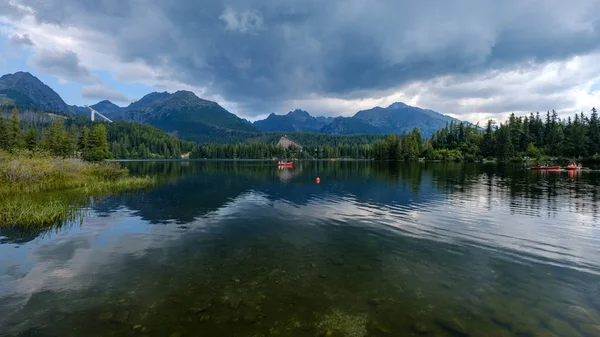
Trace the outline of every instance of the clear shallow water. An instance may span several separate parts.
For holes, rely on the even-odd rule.
[[[412,164],[393,166],[370,163],[303,162],[290,170],[279,170],[269,164],[220,162],[148,162],[127,164],[135,174],[157,174],[163,183],[148,191],[94,201],[82,222],[36,233],[0,232],[0,336],[443,336],[600,336],[600,173],[535,173],[512,168],[478,165]]]

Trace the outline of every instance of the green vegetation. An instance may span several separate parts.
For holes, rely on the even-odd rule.
[[[66,124],[71,128],[75,128],[80,136],[84,133],[92,130],[98,125],[104,125],[108,147],[107,151],[115,158],[120,159],[157,159],[174,158],[179,159],[184,154],[191,152],[196,145],[195,143],[181,140],[166,133],[150,125],[121,121],[116,121],[112,123],[95,122],[83,117],[66,120]]]
[[[111,152],[115,158],[124,159],[176,158],[181,158],[181,155],[191,152],[196,145],[195,143],[181,140],[175,137],[170,136],[164,132],[154,127],[149,125],[120,121],[107,124],[109,147]]]
[[[32,151],[40,151],[64,158],[75,158],[80,157],[88,161],[100,161],[113,158],[108,148],[106,127],[101,123],[96,124],[90,129],[85,126],[79,130],[73,124],[67,132],[62,118],[57,118],[45,128],[38,130],[34,124],[25,125],[19,118],[19,113],[17,109],[13,107],[11,117],[6,121],[2,118],[0,113],[0,150],[2,150],[14,153],[26,149]],[[21,130],[23,126],[27,127],[26,131]]]
[[[10,153],[0,150],[0,226],[38,227],[60,223],[72,219],[76,216],[78,207],[85,205],[89,196],[101,196],[108,193],[134,190],[152,185],[154,180],[147,177],[128,177],[128,171],[113,163],[92,163],[74,158],[62,158],[37,152],[23,151],[16,153]]]
[[[111,158],[126,159],[143,159],[180,158],[189,154],[191,158],[226,159],[250,159],[287,158],[312,159],[342,158],[388,160],[413,160],[420,159],[446,161],[519,160],[530,158],[538,160],[557,158],[598,161],[600,157],[600,123],[596,110],[588,117],[582,113],[566,119],[560,119],[555,111],[549,112],[543,120],[539,113],[524,117],[516,117],[513,113],[507,121],[497,126],[491,119],[484,128],[468,123],[451,121],[443,128],[435,132],[429,139],[424,137],[418,128],[400,135],[337,135],[302,132],[258,132],[219,130],[219,135],[208,132],[200,144],[181,140],[150,125],[119,121],[113,123],[93,122],[84,117],[70,118],[55,116],[52,120],[36,118],[32,123],[32,116],[39,116],[39,112],[19,114],[14,108],[12,115],[6,119],[0,118],[0,149],[15,149],[44,150],[62,157],[76,157],[91,161],[98,161]],[[275,144],[285,135],[302,145],[302,149],[284,150]]]
[[[548,111],[544,121],[538,113],[523,117],[516,117],[513,113],[508,120],[496,127],[494,121],[489,120],[485,129],[481,131],[476,127],[463,123],[450,123],[447,127],[436,132],[432,138],[432,143],[435,149],[457,150],[468,160],[487,158],[494,158],[500,160],[520,160],[526,157],[540,160],[546,157],[558,157],[582,160],[594,160],[600,156],[600,123],[596,109],[592,108],[591,113],[589,117],[582,113],[561,120],[555,110]]]
[[[192,151],[196,144],[176,138],[150,125],[121,121],[111,123],[93,122],[86,117],[68,118],[62,116],[26,109],[19,111],[13,107],[11,117],[3,119],[0,110],[0,149],[8,150],[15,149],[44,150],[62,157],[80,157],[86,160],[93,161],[116,158],[121,159],[146,159],[177,158]],[[21,132],[15,132],[18,128],[14,127],[20,125]],[[14,138],[15,133],[20,134]]]
[[[47,128],[40,130],[30,124],[24,133],[18,110],[14,108],[10,117],[7,121],[0,117],[0,227],[41,227],[61,223],[74,219],[78,214],[80,207],[85,205],[90,196],[99,196],[114,192],[128,191],[152,185],[155,180],[145,177],[129,177],[128,171],[113,163],[101,162],[112,157],[108,144],[106,126],[99,122],[90,127],[84,126],[79,129],[73,124],[67,132],[62,118],[55,119]]]

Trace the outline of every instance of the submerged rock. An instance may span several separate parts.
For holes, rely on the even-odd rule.
[[[336,259],[331,259],[329,260],[332,264],[340,266],[344,264],[344,260],[341,258],[334,258]]]
[[[228,303],[229,308],[234,309],[238,309],[240,306],[242,302],[243,301],[239,298],[234,298],[236,299],[230,299]]]
[[[388,334],[392,332],[392,329],[381,322],[379,321],[370,321],[368,326],[369,330],[374,331],[379,333]]]
[[[138,324],[139,325],[135,325],[131,328],[134,330],[138,330],[142,331],[145,330],[143,326]]]
[[[200,322],[205,322],[210,320],[211,318],[211,316],[209,315],[200,315]]]
[[[215,297],[212,299],[212,303],[215,305],[219,306],[226,305],[230,300],[229,296],[225,295],[223,296]]]
[[[194,315],[197,315],[207,310],[210,306],[210,304],[208,304],[198,307],[192,307],[187,309],[187,313]]]
[[[126,310],[118,310],[113,316],[111,319],[111,322],[122,324],[126,322],[128,320],[130,312]]]
[[[112,319],[113,317],[113,313],[111,312],[105,312],[100,314],[96,317],[100,320],[106,321]]]
[[[513,337],[514,335],[514,334],[506,330],[495,330],[491,332],[486,334],[487,336],[488,337]],[[531,336],[531,334],[526,334],[522,336]],[[516,334],[519,336],[521,336],[521,334]],[[475,336],[478,336],[478,334],[475,334]]]
[[[372,267],[370,265],[366,264],[361,264],[357,266],[358,269],[362,271],[368,271],[372,270]]]
[[[367,335],[367,315],[353,315],[342,312],[338,310],[333,310],[331,313],[324,315],[321,321],[317,325],[318,328],[323,329],[322,335],[327,336],[363,337]]]
[[[593,324],[598,324],[597,320],[593,317],[592,313],[592,309],[584,309],[583,307],[572,305],[574,306],[570,306],[567,310],[567,314],[568,318],[576,322],[580,323]]]
[[[546,329],[544,329],[537,332],[536,331],[535,337],[558,337],[550,331]]]
[[[580,329],[585,333],[591,336],[600,336],[600,325],[594,324],[580,324]]]
[[[371,298],[367,300],[367,303],[373,306],[377,306],[382,303],[381,302],[379,299],[375,298]]]
[[[451,289],[453,288],[453,284],[450,282],[446,281],[442,281],[441,284],[441,286],[447,289]]]
[[[436,320],[436,323],[441,327],[451,333],[458,336],[467,336],[469,335],[465,327],[462,322],[455,318],[441,318]]]
[[[546,324],[547,324],[551,331],[557,335],[562,336],[577,337],[581,337],[581,335],[573,326],[566,322],[555,318],[551,318]]]
[[[510,328],[513,324],[512,319],[508,314],[502,311],[498,311],[491,317],[492,321],[493,321],[499,325]]]
[[[343,337],[345,336],[341,331],[333,329],[331,329],[324,331],[322,334],[323,337]]]
[[[259,317],[254,313],[252,312],[248,312],[244,314],[243,315],[241,318],[242,321],[248,324],[253,324],[257,322]]]
[[[421,322],[413,322],[411,325],[411,330],[419,334],[427,334],[432,331],[430,327],[426,324]]]

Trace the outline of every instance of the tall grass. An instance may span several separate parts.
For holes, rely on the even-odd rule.
[[[78,217],[83,215],[82,211],[75,204],[63,199],[44,201],[35,198],[21,197],[15,197],[0,201],[0,227],[18,227],[21,229],[36,229],[46,227],[63,225],[63,223],[76,220]]]
[[[107,194],[140,189],[153,185],[155,180],[148,177],[130,177],[127,170],[114,163],[90,163],[77,159],[65,159],[34,152],[23,152],[16,154],[0,152],[0,227],[38,228],[60,224],[66,221],[74,220],[81,215],[81,207],[85,206],[90,196],[102,196]]]

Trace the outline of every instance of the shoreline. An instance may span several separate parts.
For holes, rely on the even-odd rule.
[[[115,163],[91,163],[73,158],[61,158],[33,152],[26,152],[15,154],[0,152],[0,228],[42,228],[60,224],[73,220],[80,213],[79,209],[86,206],[90,197],[101,197],[116,193],[138,190],[152,186],[156,183],[156,179],[149,177],[142,177],[130,176],[128,170],[124,169]]]

